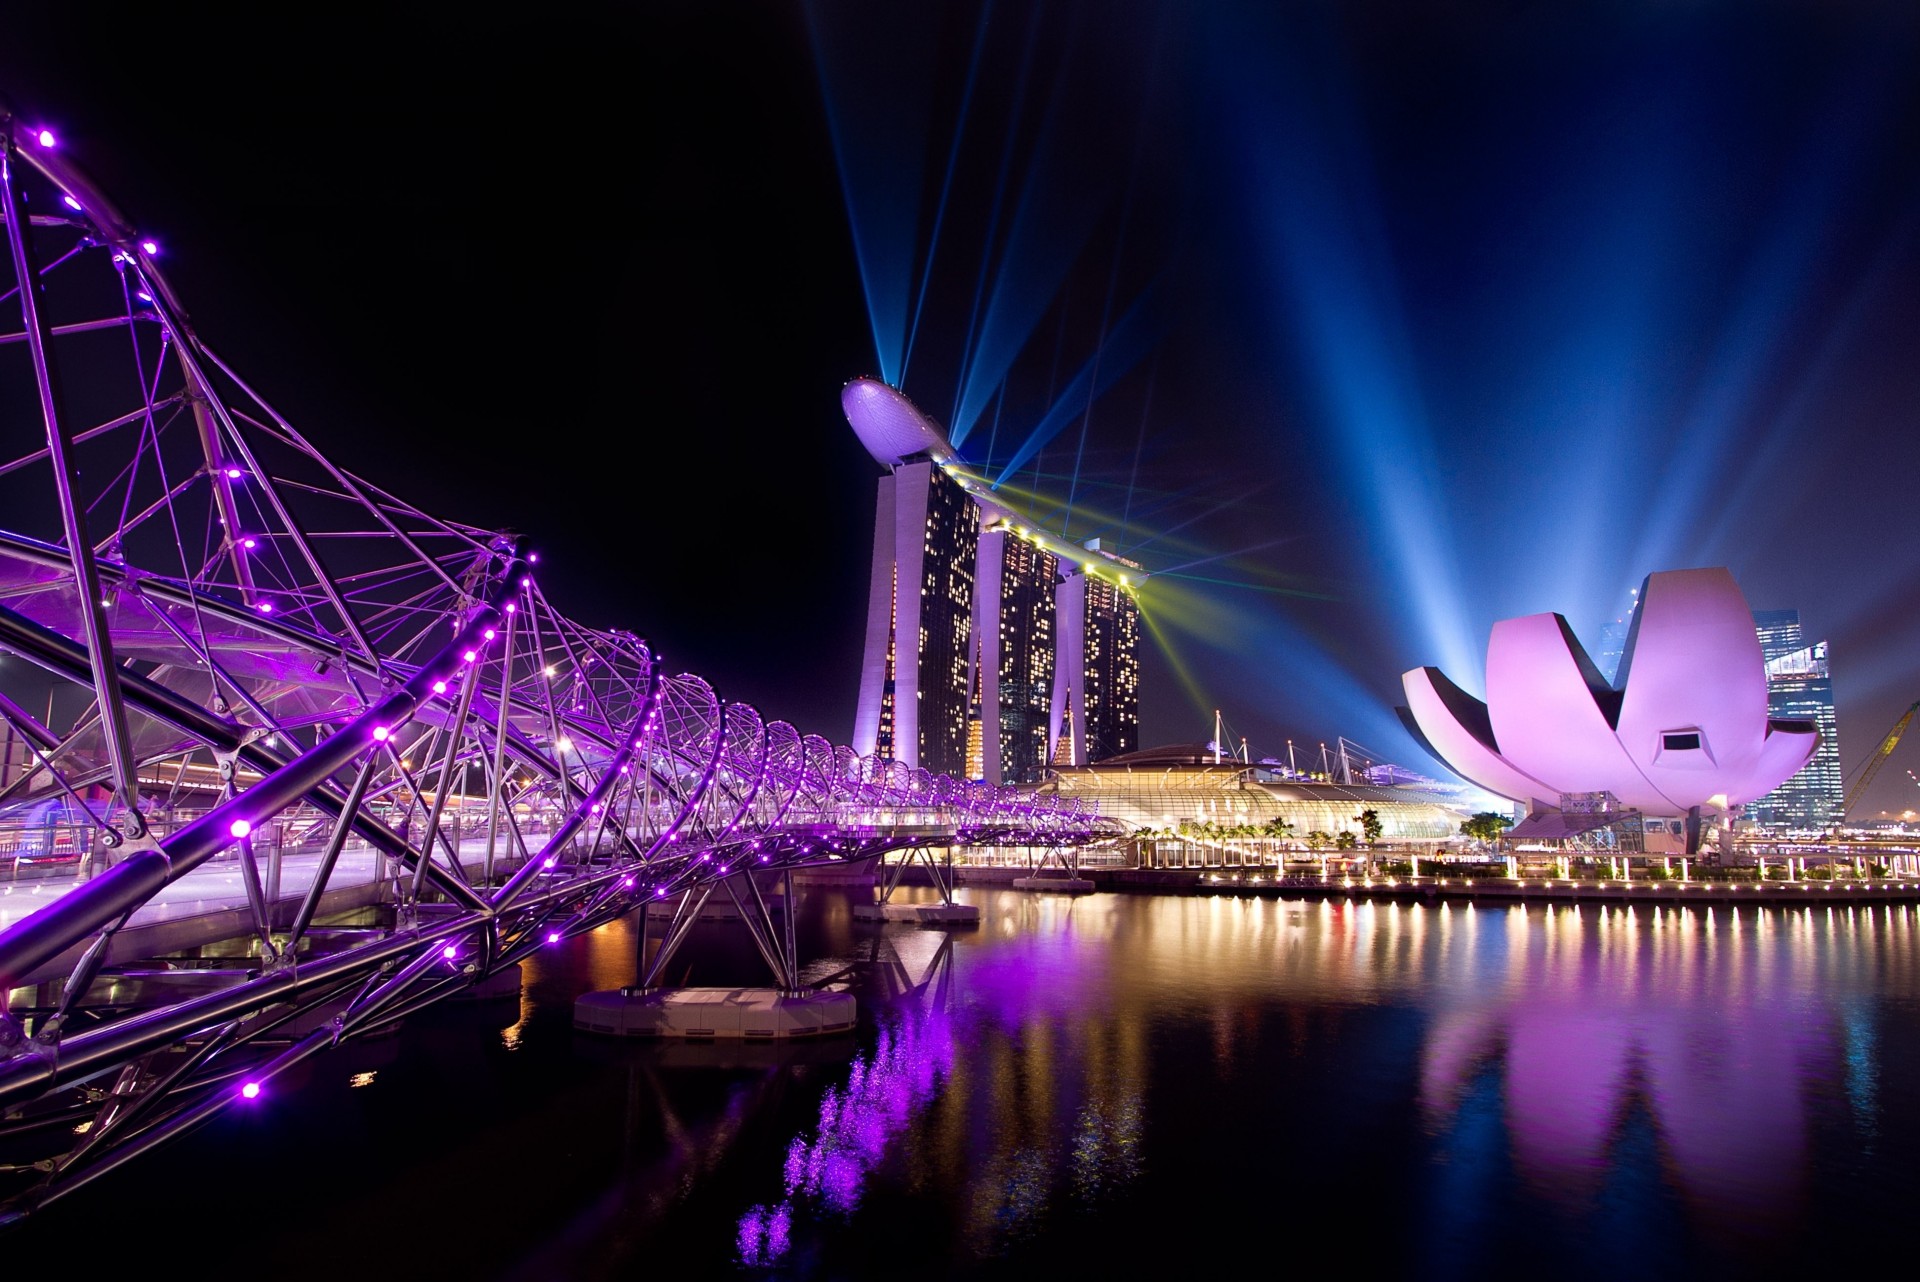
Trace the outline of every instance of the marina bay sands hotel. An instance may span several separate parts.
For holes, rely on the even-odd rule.
[[[887,471],[879,481],[863,665],[852,747],[861,754],[889,757],[958,779],[983,779],[994,784],[1038,782],[1049,765],[1082,765],[1138,749],[1140,611],[1133,592],[1141,576],[1137,564],[1030,527],[992,497],[991,484],[960,461],[942,430],[900,393],[878,380],[860,378],[843,388],[845,415],[864,446]]]

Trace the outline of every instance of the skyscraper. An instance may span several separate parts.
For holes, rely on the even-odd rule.
[[[948,451],[938,429],[884,385],[861,379],[842,392],[849,419],[876,460],[890,469],[878,482],[867,630],[852,746],[862,754],[891,758],[958,778],[965,774],[975,566],[980,510],[942,463]]]
[[[1084,569],[1069,571],[1056,590],[1056,615],[1059,638],[1059,655],[1053,701],[1054,761],[1078,766],[1138,749],[1140,609],[1129,588],[1107,575]]]
[[[901,461],[879,481],[867,635],[854,748],[863,754],[875,754],[957,777],[964,776],[978,511],[957,482],[926,457]]]
[[[1777,830],[1830,831],[1842,823],[1843,781],[1838,752],[1836,716],[1830,676],[1827,641],[1806,644],[1797,610],[1754,611],[1755,624],[1767,670],[1769,718],[1812,721],[1821,738],[1810,763],[1771,792],[1745,806],[1745,815],[1759,827]]]
[[[976,592],[975,634],[977,638],[976,703],[980,710],[981,736],[980,776],[992,783],[1038,783],[1048,762],[1049,725],[1056,661],[1054,592],[1059,575],[1059,559],[1003,519],[980,536]]]
[[[1082,764],[1138,748],[1140,615],[1127,570],[1141,567],[1089,543],[1082,548],[1021,524],[993,497],[992,486],[958,460],[940,428],[895,390],[872,379],[855,379],[842,392],[849,424],[887,473],[879,482],[860,696],[851,744],[861,754],[889,757],[939,773],[1000,783],[1037,783],[1050,763]]]

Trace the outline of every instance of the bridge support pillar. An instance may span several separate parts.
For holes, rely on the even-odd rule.
[[[1059,893],[1090,893],[1096,888],[1092,881],[1079,875],[1077,848],[1060,848],[1048,847],[1037,862],[1030,863],[1028,875],[1014,879],[1012,885],[1014,889],[1048,891]]]
[[[857,921],[904,922],[930,926],[947,927],[979,924],[981,916],[978,906],[959,903],[955,896],[955,880],[951,847],[947,845],[945,859],[936,859],[929,847],[907,846],[901,859],[891,865],[881,860],[879,866],[885,875],[877,887],[876,901],[871,904],[855,904],[851,913]],[[892,898],[907,868],[917,862],[926,866],[940,895],[939,903],[895,903]]]

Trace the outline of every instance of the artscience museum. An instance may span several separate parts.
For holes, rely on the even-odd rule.
[[[1681,837],[1684,850],[1647,841],[1646,852],[1694,853],[1711,831],[1724,831],[1741,806],[1768,793],[1807,764],[1820,740],[1812,722],[1769,719],[1767,675],[1751,611],[1730,572],[1723,567],[1656,572],[1646,578],[1615,680],[1605,680],[1561,614],[1545,613],[1503,620],[1493,627],[1487,653],[1484,702],[1430,665],[1404,672],[1402,720],[1428,750],[1463,778],[1528,807],[1511,836],[1560,842],[1604,830]]]

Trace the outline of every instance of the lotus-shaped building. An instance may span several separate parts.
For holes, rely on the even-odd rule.
[[[1769,720],[1763,657],[1751,612],[1731,573],[1723,567],[1651,573],[1644,582],[1616,679],[1608,684],[1560,614],[1546,613],[1502,620],[1492,630],[1486,665],[1486,701],[1475,699],[1433,666],[1405,672],[1403,720],[1427,748],[1459,775],[1499,795],[1527,803],[1535,813],[1558,809],[1574,795],[1612,793],[1613,804],[1652,816],[1720,816],[1767,793],[1808,763],[1819,741],[1812,722]]]

